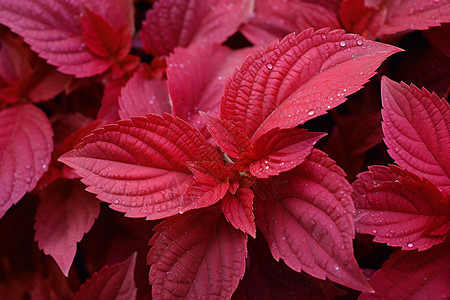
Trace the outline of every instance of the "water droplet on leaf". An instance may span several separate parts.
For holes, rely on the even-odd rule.
[[[346,42],[344,41],[340,41],[339,45],[342,47],[345,47],[346,46]]]
[[[269,63],[269,64],[266,65],[269,70],[272,70],[273,69],[273,65]]]

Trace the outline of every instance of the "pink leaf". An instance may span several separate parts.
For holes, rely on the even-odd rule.
[[[123,262],[102,268],[99,272],[93,274],[91,278],[84,283],[76,294],[74,300],[105,300],[114,299],[121,300],[136,299],[137,291],[134,280],[134,271],[136,259],[136,253],[133,253],[128,259]]]
[[[341,6],[339,13],[341,22],[347,30],[363,35],[369,39],[375,39],[386,35],[393,34],[408,30],[424,30],[429,28],[438,26],[442,23],[450,22],[450,2],[447,0],[438,0],[430,1],[426,0],[414,1],[391,0],[377,1],[353,0],[343,0]]]
[[[32,190],[47,169],[51,158],[51,153],[53,149],[53,132],[49,121],[44,113],[39,109],[32,105],[18,105],[0,112],[0,182],[1,186],[0,193],[0,219],[12,205],[17,203],[27,192]]]
[[[235,33],[240,25],[248,20],[252,11],[253,1],[249,0],[234,0],[230,1],[222,0],[160,0],[154,4],[152,9],[147,12],[146,19],[143,23],[141,35],[142,43],[146,52],[156,56],[167,55],[175,48],[179,46],[186,47],[191,44],[220,43],[224,42],[228,37]]]
[[[223,198],[229,187],[229,180],[228,182],[229,173],[223,164],[223,163],[203,161],[201,162],[187,162],[186,164],[192,172],[196,180],[192,180],[189,185],[183,196],[184,201],[193,202],[199,207],[206,207],[212,205]]]
[[[239,130],[231,123],[225,120],[215,118],[200,111],[200,113],[204,121],[207,125],[208,130],[221,150],[228,155],[233,158],[240,158],[245,150],[249,147],[249,139],[243,132]]]
[[[121,26],[132,24],[131,15],[132,6],[130,0],[124,1],[117,0],[111,1],[65,1],[51,0],[43,2],[39,0],[24,0],[19,2],[12,0],[5,0],[0,3],[0,23],[10,27],[12,31],[22,36],[32,49],[51,64],[57,66],[60,72],[81,77],[86,77],[102,73],[111,66],[111,60],[96,56],[96,53],[91,53],[92,46],[86,47],[90,40],[85,41],[83,36],[81,23],[83,7],[85,7],[114,24],[114,29],[118,30]]]
[[[221,104],[220,113],[221,118],[233,123],[238,129],[245,132],[252,141],[275,127],[292,128],[309,120],[323,114],[328,110],[344,102],[347,96],[362,88],[369,78],[375,74],[375,69],[390,55],[401,50],[395,47],[367,40],[356,35],[346,34],[341,30],[330,31],[326,28],[315,32],[311,29],[305,31],[298,35],[290,34],[281,41],[275,41],[264,49],[260,49],[248,57],[239,70],[235,72],[231,80],[227,81]]]
[[[416,300],[425,299],[448,299],[450,296],[450,289],[448,284],[450,276],[450,260],[449,243],[436,246],[426,251],[421,252],[411,251],[399,251],[395,252],[370,279],[369,281],[375,290],[374,294],[363,293],[358,299],[360,300],[391,299],[401,300],[412,299]]]
[[[354,238],[354,230],[352,217],[353,203],[350,195],[351,187],[345,179],[345,174],[337,165],[322,152],[318,150],[313,150],[308,158],[296,168],[286,173],[267,180],[259,180],[255,188],[255,193],[258,197],[255,201],[255,208],[256,222],[267,241],[275,260],[283,259],[288,266],[297,271],[303,271],[315,277],[322,279],[328,278],[333,281],[357,290],[368,291],[372,290],[364,278],[353,255],[352,239]]]
[[[354,182],[354,199],[357,210],[354,216],[357,232],[375,235],[374,241],[387,244],[396,247],[400,247],[404,250],[411,250],[416,249],[422,251],[442,242],[450,228],[450,211],[448,207],[450,198],[441,193],[432,183],[427,180],[394,166],[387,167],[379,166],[371,166],[368,172],[361,173],[358,180]]]
[[[385,136],[384,140],[389,149],[389,153],[398,165],[417,175],[426,177],[433,182],[443,191],[450,191],[450,106],[444,99],[440,99],[436,94],[430,93],[423,87],[421,91],[414,85],[409,86],[404,83],[399,84],[383,76],[381,87],[382,91],[383,114],[383,131]]]
[[[241,63],[251,50],[249,48],[241,50],[232,50],[226,47],[220,45],[207,43],[203,45],[193,45],[186,49],[180,48],[175,49],[174,53],[167,59],[168,69],[167,67],[168,87],[173,106],[172,109],[173,115],[177,116],[181,118],[199,129],[205,137],[209,136],[199,112],[200,110],[215,117],[219,115],[219,106],[220,98],[223,92],[226,77],[231,74],[235,67]]]
[[[84,8],[81,15],[80,20],[83,40],[86,46],[95,56],[109,60],[112,66],[113,60],[121,61],[128,53],[131,46],[131,31],[128,25],[124,25],[116,30],[107,20],[97,13],[86,8]]]
[[[240,30],[249,41],[258,46],[264,46],[276,39],[280,39],[292,32],[300,32],[311,27],[317,29],[325,27],[330,27],[333,29],[341,27],[337,16],[337,10],[332,7],[330,0],[320,4],[316,1],[309,3],[305,3],[308,1],[278,1],[275,3],[269,0],[257,0],[255,3],[255,10],[249,22],[243,25]]]
[[[218,207],[212,207],[194,211],[167,219],[155,228],[157,232],[150,242],[151,247],[147,262],[151,265],[149,279],[152,289],[153,299],[177,298],[182,299],[197,298],[208,298],[212,296],[222,299],[229,299],[236,288],[245,271],[245,259],[247,255],[247,238],[245,234],[237,230],[222,217]]]
[[[148,113],[160,114],[164,112],[169,113],[171,110],[171,103],[169,97],[167,85],[166,81],[161,79],[151,79],[150,75],[150,71],[144,64],[140,67],[122,89],[118,101],[120,109],[119,112],[120,119],[128,119],[134,116],[144,116]]]
[[[52,256],[67,277],[75,255],[77,247],[77,243],[82,239],[83,235],[89,231],[98,215],[100,211],[100,207],[98,201],[92,195],[85,192],[80,184],[75,184],[68,181],[62,181],[44,190],[40,195],[41,200],[37,209],[34,228],[36,232],[35,239],[38,243],[39,248],[43,250],[45,254]]]
[[[250,173],[254,176],[260,178],[266,178],[292,169],[303,162],[305,158],[309,155],[315,143],[326,134],[320,133],[308,132],[304,129],[299,129],[295,128],[282,130],[276,128],[259,137],[244,154],[245,158],[251,161],[249,168]]]
[[[88,186],[87,190],[96,194],[100,200],[111,203],[110,207],[118,211],[125,212],[127,217],[147,217],[147,219],[158,219],[199,207],[196,203],[184,202],[182,196],[193,177],[186,165],[186,161],[221,161],[219,153],[209,144],[205,140],[196,129],[185,122],[167,114],[161,116],[149,114],[145,117],[135,117],[130,120],[124,120],[97,130],[88,136],[73,150],[63,155],[59,160],[71,167],[82,177],[82,181]]]
[[[240,188],[233,194],[227,193],[223,199],[221,207],[226,219],[237,229],[249,234],[254,238],[256,237],[256,231],[253,210],[253,200],[254,196],[252,190],[248,188]]]

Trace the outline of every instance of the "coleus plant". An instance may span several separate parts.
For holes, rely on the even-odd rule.
[[[156,226],[147,260],[150,265],[150,280],[155,298],[230,298],[241,281],[236,297],[242,296],[255,284],[271,295],[276,295],[257,264],[271,265],[265,254],[254,252],[255,248],[262,248],[261,235],[267,242],[271,256],[287,265],[273,264],[272,270],[305,290],[305,285],[320,287],[320,292],[308,294],[324,299],[338,294],[330,282],[317,280],[307,274],[365,292],[373,291],[363,277],[354,257],[352,243],[354,237],[353,196],[357,209],[355,218],[357,232],[377,235],[375,240],[422,253],[397,254],[370,280],[378,295],[391,291],[386,279],[394,281],[402,275],[407,283],[415,265],[421,265],[431,256],[436,256],[439,266],[432,262],[426,264],[430,269],[423,282],[439,296],[445,294],[446,270],[445,239],[448,229],[448,192],[442,189],[448,177],[446,155],[436,156],[446,150],[445,127],[439,119],[432,119],[435,140],[426,139],[425,148],[439,146],[431,152],[444,172],[432,165],[434,177],[427,177],[429,170],[420,163],[411,169],[401,163],[415,161],[400,154],[392,156],[401,167],[373,167],[350,186],[343,171],[325,152],[312,148],[326,133],[307,131],[305,123],[342,104],[368,81],[386,58],[401,49],[369,40],[376,38],[391,42],[406,30],[425,29],[449,21],[449,5],[445,0],[402,6],[396,1],[282,1],[272,6],[272,1],[203,1],[159,0],[148,10],[139,35],[135,35],[132,1],[21,1],[1,0],[0,5],[0,22],[22,37],[41,58],[37,58],[19,39],[3,27],[0,57],[6,67],[0,70],[1,128],[0,182],[6,187],[0,195],[1,217],[29,191],[36,190],[40,199],[35,218],[35,238],[40,249],[54,258],[66,277],[75,257],[77,243],[92,226],[99,213],[99,203],[71,179],[80,176],[89,191],[127,217],[163,221]],[[379,112],[372,112],[344,120],[334,112],[337,125],[325,148],[333,152],[332,143],[354,147],[346,159],[357,158],[358,164],[351,166],[355,174],[361,169],[364,153],[380,142]],[[136,292],[132,275],[136,258],[132,255],[127,261],[103,269],[83,285],[73,297],[135,298]],[[97,83],[106,88],[101,90],[102,104],[96,118],[70,115],[70,136],[56,125],[62,121],[49,120],[40,108],[53,118],[56,105],[41,105],[65,89],[69,96],[87,84],[91,99]],[[392,216],[397,218],[409,204],[420,200],[416,195],[425,195],[429,202],[422,210],[413,212],[423,221],[414,223],[419,233],[396,232],[392,223],[380,229],[370,222],[390,213],[391,205],[378,207],[380,216],[369,210],[378,204],[380,191],[400,199]],[[386,143],[393,153],[408,146],[414,138],[404,139],[399,132],[386,129],[398,107],[386,104],[389,92],[400,88],[384,78],[383,93]],[[233,50],[221,44],[242,25],[240,31],[251,43],[265,47]],[[32,297],[50,298],[48,278],[40,278]],[[427,92],[421,93],[438,106],[437,110],[447,121],[449,109]],[[140,57],[130,54],[131,48],[145,59],[144,52],[153,56],[152,65],[139,63]],[[345,34],[343,30],[317,29],[322,27],[343,28],[363,35]],[[366,129],[351,131],[359,123],[370,124]],[[421,284],[409,288],[409,296],[422,288]],[[77,173],[57,162],[57,157]],[[435,44],[445,53],[445,44]],[[420,98],[412,86],[410,92]],[[363,141],[364,132],[372,132]],[[406,267],[394,269],[397,263]],[[374,175],[380,182],[372,183]]]
[[[313,146],[323,135],[295,127],[344,102],[346,96],[360,89],[386,57],[401,50],[392,46],[363,39],[361,36],[345,34],[342,30],[312,29],[297,35],[292,34],[252,53],[227,81],[220,105],[220,117],[200,113],[218,148],[213,147],[194,126],[174,116],[149,114],[144,117],[134,117],[95,130],[71,151],[58,159],[74,169],[91,192],[114,209],[125,213],[129,217],[144,217],[148,219],[168,218],[156,227],[156,235],[152,238],[148,261],[151,265],[150,278],[154,297],[191,297],[198,298],[216,295],[222,298],[230,298],[244,274],[245,266],[247,234],[256,237],[256,226],[261,230],[276,260],[282,259],[294,270],[303,271],[322,279],[326,278],[358,290],[370,291],[352,253],[353,231],[351,189],[341,169],[321,151],[313,150]]]

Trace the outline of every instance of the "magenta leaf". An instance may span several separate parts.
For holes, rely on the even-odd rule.
[[[266,178],[292,169],[303,162],[310,153],[315,143],[326,134],[322,133],[307,132],[307,130],[294,128],[281,130],[276,128],[259,137],[244,154],[245,158],[251,161],[249,168],[250,173],[254,176],[260,178]]]
[[[196,211],[191,211],[184,214],[167,219],[155,227],[156,233],[149,243],[152,247],[149,252],[147,262],[151,264],[149,280],[152,285],[152,294],[154,299],[165,299],[169,298],[184,299],[194,299],[209,298],[213,295],[221,299],[229,299],[236,288],[245,271],[245,259],[247,255],[247,235],[237,230],[222,217],[219,208],[216,206]]]
[[[277,1],[275,5],[272,0],[257,0],[255,3],[255,10],[249,22],[243,25],[240,30],[246,37],[252,43],[259,46],[264,46],[276,39],[280,39],[292,32],[300,32],[311,27],[317,29],[325,27],[331,27],[332,29],[341,28],[337,15],[337,8],[328,1],[321,1],[325,3],[314,1],[307,3],[309,1]]]
[[[392,165],[390,167],[378,166],[369,167],[370,171],[359,174],[358,180],[353,183],[355,205],[357,209],[354,216],[357,232],[375,235],[374,241],[387,244],[396,247],[400,247],[404,250],[411,250],[416,249],[422,251],[442,242],[450,228],[450,211],[449,206],[450,200],[449,196],[443,194],[428,180],[417,176],[407,171]]]
[[[389,148],[388,152],[398,165],[417,175],[426,177],[437,185],[443,191],[450,191],[450,106],[445,99],[441,99],[434,93],[430,93],[423,87],[421,91],[414,85],[408,86],[403,82],[399,84],[383,76],[381,86],[382,90],[383,116],[383,130],[385,137],[384,141]]]
[[[401,50],[392,46],[364,39],[359,36],[351,34],[345,34],[343,30],[330,30],[325,28],[315,32],[311,29],[303,31],[300,35],[290,34],[280,42],[276,41],[272,43],[265,49],[260,49],[248,57],[243,64],[226,84],[225,91],[221,104],[220,113],[221,118],[229,121],[253,140],[274,128],[291,128],[323,114],[328,110],[344,102],[346,96],[355,92],[375,74],[375,69],[390,55]]]
[[[223,152],[233,158],[240,158],[245,150],[249,147],[249,138],[241,131],[237,128],[231,123],[225,120],[215,118],[200,111],[200,113],[204,121],[207,125],[207,128],[217,144]]]
[[[288,173],[275,177],[270,189],[266,189],[264,196],[266,201],[255,202],[258,204],[262,202],[265,207],[256,206],[257,220],[258,227],[262,230],[276,259],[282,258],[292,268],[298,271],[303,270],[316,277],[323,278],[327,277],[336,282],[362,290],[370,289],[365,282],[353,257],[351,241],[354,235],[350,214],[354,209],[349,195],[351,188],[345,180],[343,171],[321,152],[314,150],[309,158],[301,165]],[[263,186],[268,186],[267,181],[261,181]],[[271,197],[269,193],[276,195]],[[310,250],[305,252],[305,248]]]
[[[120,61],[127,55],[131,47],[131,30],[128,24],[121,27],[116,30],[107,20],[97,13],[86,8],[84,8],[80,20],[83,40],[86,46],[95,56],[109,60],[112,66],[113,60]]]
[[[171,102],[170,102],[166,80],[150,78],[149,69],[144,65],[141,66],[121,90],[121,91],[118,101],[120,109],[119,112],[120,119],[128,119],[134,116],[144,116],[148,113],[162,114],[171,112]]]
[[[253,201],[254,195],[251,189],[247,188],[240,188],[233,194],[227,193],[223,199],[221,207],[225,217],[235,228],[249,234],[254,238],[256,237],[256,230],[253,211]]]
[[[450,22],[450,2],[447,0],[436,0],[430,1],[426,0],[412,1],[393,0],[377,1],[355,0],[343,0],[339,12],[341,21],[345,28],[349,31],[361,34],[370,39],[375,39],[387,35],[398,33],[409,30],[424,30],[429,28],[438,26],[442,23]]]
[[[39,248],[43,250],[47,255],[51,255],[55,260],[62,271],[67,277],[77,249],[77,243],[82,239],[83,235],[89,231],[98,215],[100,211],[100,206],[98,201],[90,194],[84,191],[82,185],[73,183],[68,181],[64,181],[55,184],[43,191],[40,195],[41,200],[37,209],[34,228],[36,232],[35,239],[38,243]]]
[[[160,0],[153,5],[152,9],[147,12],[146,19],[142,25],[141,38],[145,51],[156,56],[165,56],[172,52],[175,47],[186,47],[191,44],[222,43],[237,30],[240,25],[248,20],[252,11],[253,0],[234,0],[230,1],[222,0]]]
[[[357,300],[394,299],[402,300],[411,299],[448,299],[450,296],[450,288],[448,284],[450,276],[450,261],[449,242],[436,246],[426,251],[421,252],[411,251],[398,251],[394,253],[370,279],[369,281],[375,290],[375,294],[363,293]]]
[[[192,180],[189,185],[183,196],[184,201],[196,203],[200,207],[204,207],[212,205],[224,197],[229,187],[229,183],[228,179],[229,175],[229,171],[225,167],[222,162],[215,162],[204,161],[200,162],[187,162],[186,164],[193,173],[195,180]]]
[[[226,47],[216,44],[211,44],[207,43],[203,45],[193,45],[188,48],[177,48],[167,59],[167,75],[168,79],[167,83],[171,100],[173,104],[172,111],[173,115],[177,116],[199,129],[206,138],[208,134],[199,112],[202,111],[216,117],[219,115],[219,105],[226,79],[228,75],[231,75],[236,66],[240,64],[249,53],[252,48],[247,48],[240,50],[232,50]]]
[[[297,271],[303,271],[315,277],[322,279],[328,278],[333,281],[357,290],[368,291],[372,290],[364,278],[353,255],[352,240],[354,236],[353,220],[351,215],[354,209],[351,197],[351,186],[345,179],[345,173],[324,153],[318,150],[313,150],[308,158],[296,168],[288,172],[266,180],[259,180],[255,188],[257,197],[255,205],[256,224],[263,234],[268,243],[273,256],[277,260],[282,259],[288,266]]]
[[[98,52],[91,52],[92,44],[87,46],[92,39],[84,40],[87,36],[83,36],[81,22],[84,7],[107,19],[110,23],[114,23],[114,29],[118,30],[121,26],[132,24],[131,15],[132,6],[130,0],[124,1],[117,0],[111,1],[65,1],[51,0],[47,1],[33,0],[24,0],[19,2],[12,0],[5,0],[0,2],[0,23],[10,27],[12,31],[22,36],[32,49],[51,64],[58,67],[60,72],[81,77],[86,77],[102,73],[111,66],[111,60],[97,56]],[[113,33],[109,32],[107,36],[111,37]]]
[[[134,272],[136,260],[136,253],[134,253],[126,261],[109,266],[104,267],[98,272],[93,274],[91,278],[84,283],[76,294],[74,300],[100,300],[119,299],[123,300],[128,299],[136,299],[137,291],[134,280]]]
[[[32,190],[36,185],[38,181],[47,170],[53,148],[53,132],[49,121],[44,113],[39,109],[33,105],[19,105],[0,111],[0,215],[0,219],[12,205],[17,203],[27,192]]]
[[[167,114],[161,116],[150,114],[145,117],[135,117],[130,120],[124,120],[97,130],[88,136],[73,150],[61,156],[59,160],[74,169],[88,187],[88,191],[96,194],[100,200],[111,203],[110,207],[118,211],[125,212],[127,217],[145,217],[149,219],[157,219],[173,215],[191,209],[201,207],[196,203],[184,201],[183,195],[193,178],[192,174],[186,165],[187,161],[221,161],[220,155],[200,134],[197,130],[185,122]]]

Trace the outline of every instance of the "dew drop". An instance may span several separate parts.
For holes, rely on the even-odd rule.
[[[269,169],[269,166],[266,166],[265,168],[266,170]]]
[[[136,203],[134,202],[132,202],[131,205],[132,207],[136,207]]]
[[[47,165],[45,164],[43,164],[42,167],[42,169],[46,170],[47,169]]]
[[[342,47],[345,47],[346,46],[346,42],[344,41],[340,41],[339,45]]]
[[[413,243],[409,243],[408,242],[407,247],[412,248],[414,246]]]
[[[357,45],[361,46],[363,43],[363,41],[361,40],[357,40]]]
[[[315,111],[313,110],[309,110],[308,113],[309,116],[311,116],[315,114]]]
[[[321,37],[322,39],[326,39],[326,35],[324,34],[322,34]]]
[[[335,271],[338,271],[340,269],[339,266],[335,266],[334,270],[335,268]]]
[[[273,65],[269,63],[269,64],[266,65],[266,67],[270,70],[272,70],[273,69]]]
[[[118,199],[114,199],[116,200],[113,200],[114,205],[115,204],[119,204],[119,200]]]
[[[28,177],[24,180],[28,183],[32,182],[31,181],[31,178]]]
[[[425,276],[423,279],[425,281],[429,280],[427,279],[429,278]]]
[[[30,170],[31,168],[31,167],[28,163],[25,167],[25,169]]]
[[[440,0],[433,0],[433,2],[437,4],[438,2],[439,4]]]
[[[377,233],[377,230],[374,230],[372,231],[374,235],[375,234]]]

